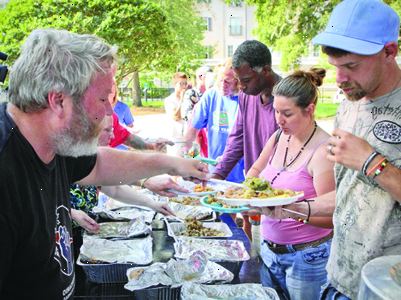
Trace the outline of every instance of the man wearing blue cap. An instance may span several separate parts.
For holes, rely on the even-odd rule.
[[[335,7],[325,30],[313,39],[313,43],[321,45],[323,52],[328,55],[328,60],[336,69],[336,82],[347,97],[341,104],[337,114],[333,136],[329,141],[327,158],[336,162],[335,171],[337,186],[335,195],[334,230],[331,253],[327,267],[329,284],[323,292],[322,299],[345,299],[357,297],[361,271],[364,264],[381,255],[401,254],[401,187],[401,71],[396,62],[396,58],[398,50],[399,18],[395,11],[381,1],[373,0],[345,0]],[[312,216],[331,212],[327,208],[334,203],[334,194],[326,195],[326,208],[319,204],[323,201],[315,201],[311,206]]]

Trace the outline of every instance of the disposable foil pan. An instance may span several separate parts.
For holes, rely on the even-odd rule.
[[[100,223],[100,229],[98,233],[94,234],[89,233],[85,233],[85,236],[92,236],[100,238],[115,239],[125,239],[143,235],[147,235],[151,233],[151,226],[146,223],[143,217],[140,217],[133,219],[129,222],[108,222]]]
[[[202,226],[219,231],[222,234],[218,235],[214,235],[204,236],[206,235],[193,236],[191,237],[198,238],[227,238],[232,236],[233,235],[228,225],[223,222],[204,222],[203,221]],[[174,238],[182,236],[187,236],[185,235],[186,229],[186,225],[183,223],[171,223],[167,222],[167,227],[168,235]]]
[[[181,289],[181,300],[188,300],[227,299],[231,299],[252,300],[256,299],[261,300],[280,300],[275,290],[271,288],[263,287],[259,284],[252,284],[248,283],[244,284],[236,284],[214,285],[208,285],[193,283],[185,283]]]
[[[103,239],[91,236],[84,236],[83,243],[80,252],[81,259],[87,262],[114,263],[132,263],[142,265],[150,264],[152,261],[152,237],[148,236],[144,238],[140,238],[129,240],[111,240]]]

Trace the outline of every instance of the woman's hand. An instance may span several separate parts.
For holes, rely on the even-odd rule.
[[[73,220],[77,223],[83,228],[89,232],[93,233],[97,233],[99,231],[100,227],[98,223],[90,217],[84,212],[79,210],[73,209],[71,209],[71,216]]]
[[[154,202],[148,206],[157,212],[160,213],[164,215],[168,215],[175,216],[174,212],[171,209],[167,203]]]

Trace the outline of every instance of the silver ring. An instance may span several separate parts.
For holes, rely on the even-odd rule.
[[[331,144],[329,144],[328,149],[327,149],[329,154],[333,155],[334,156],[335,155],[332,150],[333,150],[333,147],[335,147]]]

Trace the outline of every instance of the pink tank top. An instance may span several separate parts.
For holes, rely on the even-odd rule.
[[[261,231],[263,239],[271,241],[278,244],[297,244],[309,242],[323,238],[333,230],[317,227],[290,219],[281,219],[283,220],[273,219],[262,215],[261,224]],[[313,184],[313,177],[308,173],[307,166],[313,154],[317,150],[318,146],[313,152],[297,170],[289,171],[282,171],[278,177],[275,180],[272,187],[277,188],[290,189],[296,191],[304,191],[304,199],[313,199],[316,195],[316,191]],[[271,165],[271,157],[268,163],[259,176],[270,182],[276,175],[280,171]]]

